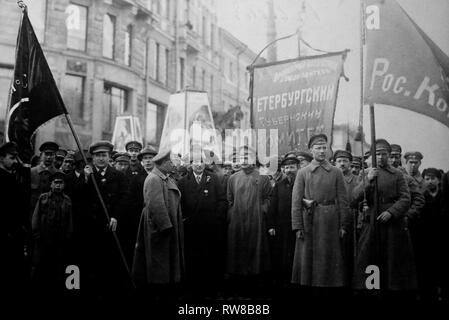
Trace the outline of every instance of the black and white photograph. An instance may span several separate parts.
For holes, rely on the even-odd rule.
[[[449,305],[449,0],[0,0],[0,253],[0,290],[5,304],[20,311],[97,308],[104,311],[141,310],[153,319],[290,319],[329,313],[333,317],[364,316],[396,310],[403,314],[421,307],[429,315]]]

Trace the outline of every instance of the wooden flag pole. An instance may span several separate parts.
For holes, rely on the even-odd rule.
[[[111,230],[114,240],[116,244],[122,260],[128,274],[132,287],[135,288],[135,285],[131,275],[130,269],[127,262],[119,240],[116,232]],[[69,114],[65,113],[64,115],[66,119],[71,131],[83,160],[86,164],[88,163],[87,159],[84,153],[78,136],[74,128],[73,123]],[[99,189],[98,184],[93,173],[92,172],[91,176],[94,187],[102,208],[108,222],[110,222],[111,219],[104,201]]]

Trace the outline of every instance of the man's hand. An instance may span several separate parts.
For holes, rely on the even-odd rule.
[[[367,176],[369,180],[370,181],[371,181],[376,177],[378,176],[378,169],[376,168],[370,168],[368,172]]]
[[[377,218],[380,222],[384,223],[390,220],[392,216],[392,214],[387,211],[385,211],[381,213]]]
[[[301,230],[297,230],[296,233],[296,237],[299,239],[304,239],[304,231]]]
[[[340,229],[339,234],[340,238],[343,239],[346,235],[347,233],[345,229]]]
[[[109,227],[112,230],[110,231],[114,231],[115,232],[117,228],[117,223],[118,223],[116,219],[115,218],[111,218],[110,220]]]
[[[268,231],[269,235],[271,236],[275,236],[276,235],[275,230],[274,228],[270,228]]]

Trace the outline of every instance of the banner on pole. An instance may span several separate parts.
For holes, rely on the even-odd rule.
[[[115,122],[114,130],[112,138],[112,143],[115,147],[118,152],[126,152],[125,146],[127,142],[132,141],[138,141],[142,143],[142,136],[140,128],[140,124],[137,117],[131,116],[117,116]]]
[[[281,155],[293,149],[307,150],[307,143],[310,136],[316,133],[325,133],[332,140],[332,130],[339,80],[343,72],[343,64],[347,51],[333,53],[253,66],[254,78],[252,124],[255,129],[278,129],[278,149]]]
[[[448,107],[449,97],[448,77],[449,73],[449,58],[414,22],[395,0],[365,0],[366,61],[364,99],[366,104],[384,104],[404,108],[430,117],[444,124],[449,127],[449,111]]]

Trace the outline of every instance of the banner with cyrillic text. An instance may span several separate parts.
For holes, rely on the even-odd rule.
[[[364,100],[366,104],[384,104],[407,109],[430,117],[449,127],[449,58],[411,18],[407,14],[395,0],[365,0],[365,9],[366,51],[365,96]]]
[[[291,150],[306,150],[308,140],[311,135],[318,133],[326,133],[331,141],[334,114],[340,76],[342,75],[343,63],[346,52],[339,52],[325,55],[282,61],[271,64],[259,65],[254,66],[253,108],[252,113],[252,124],[255,129],[278,129],[279,137],[279,153],[283,154]]]

